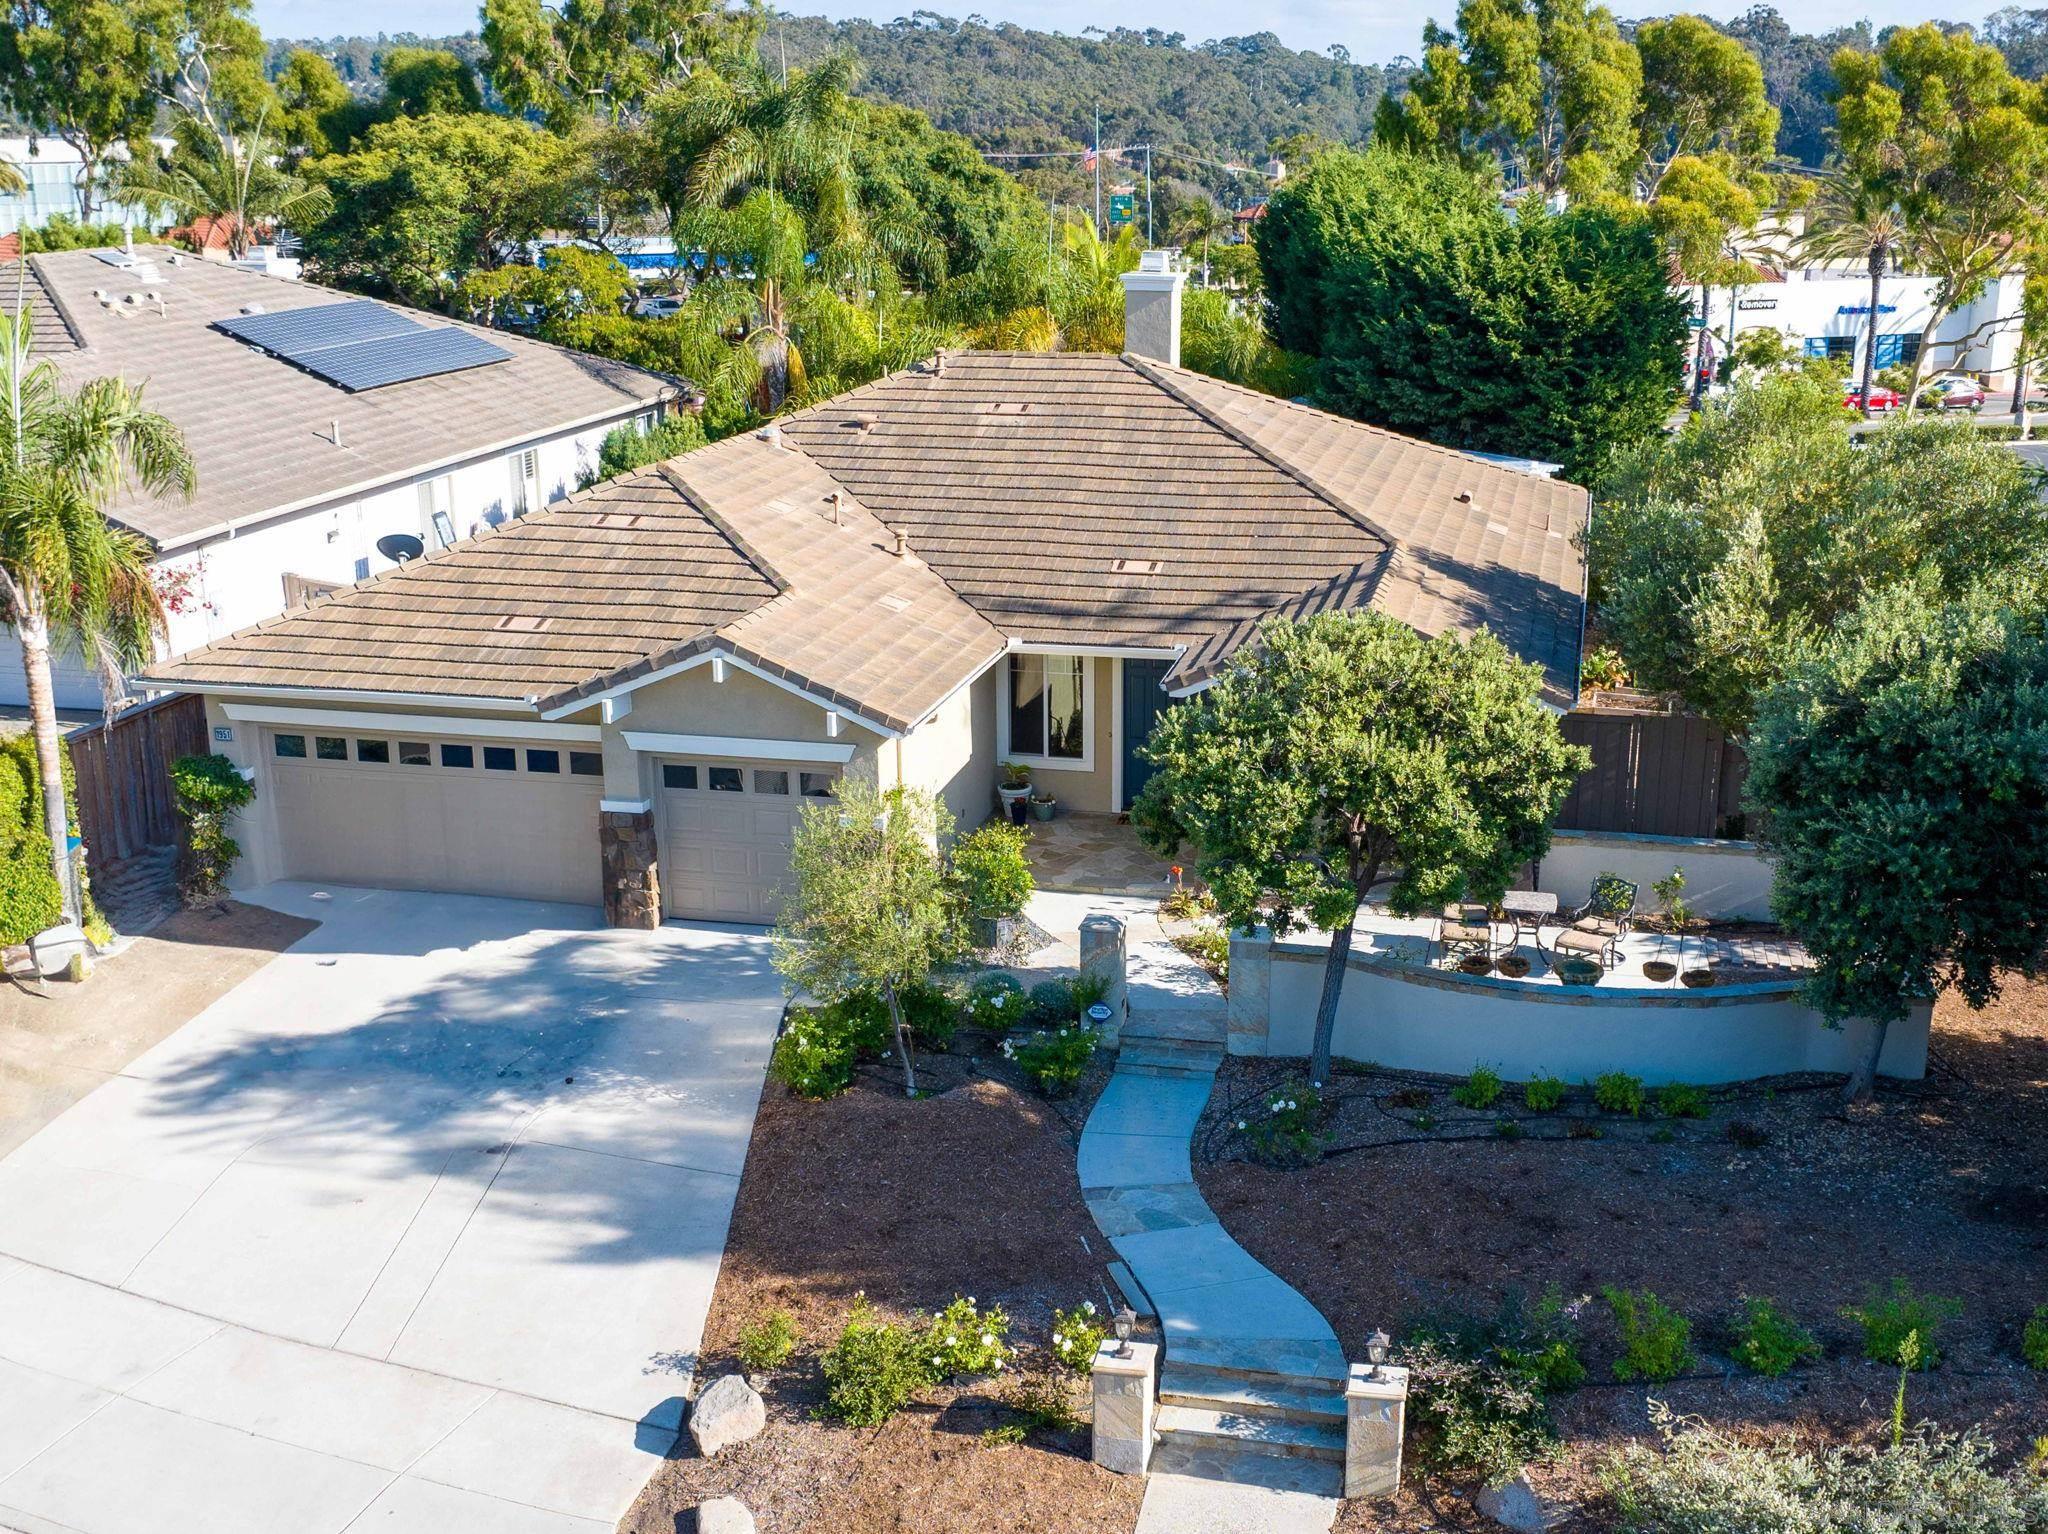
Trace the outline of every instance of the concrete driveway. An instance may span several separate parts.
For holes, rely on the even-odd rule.
[[[254,897],[324,925],[0,1160],[0,1527],[85,1534],[326,1534],[347,1529],[395,1534],[608,1534],[674,1439],[712,1291],[781,1000],[763,932],[746,928],[672,925],[652,934],[605,931],[581,908],[464,897],[276,885]]]

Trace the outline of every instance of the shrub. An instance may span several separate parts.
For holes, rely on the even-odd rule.
[[[1691,923],[1695,915],[1694,910],[1683,894],[1687,881],[1682,867],[1674,867],[1670,875],[1653,882],[1652,889],[1659,901],[1663,917],[1675,929],[1682,929]]]
[[[857,1300],[837,1339],[820,1360],[827,1391],[821,1413],[853,1427],[873,1427],[886,1422],[934,1379],[922,1339],[907,1328],[881,1319],[864,1299]]]
[[[1216,907],[1214,898],[1205,887],[1199,890],[1192,886],[1178,885],[1161,901],[1160,912],[1172,920],[1192,921],[1213,913]]]
[[[1076,1018],[1084,1017],[1090,1008],[1105,1001],[1110,992],[1112,982],[1100,972],[1088,971],[1075,976],[1071,986],[1071,994]]]
[[[1489,1067],[1478,1066],[1466,1079],[1453,1088],[1451,1095],[1454,1101],[1464,1107],[1476,1110],[1490,1109],[1502,1097],[1504,1086],[1501,1077]]]
[[[1092,1026],[1076,1022],[1054,1029],[1038,1029],[1022,1042],[1006,1039],[1001,1046],[1004,1055],[1016,1063],[1047,1096],[1060,1096],[1073,1089],[1090,1067],[1098,1042],[1098,1032]]]
[[[1051,1334],[1051,1351],[1056,1365],[1083,1376],[1091,1375],[1096,1355],[1107,1333],[1093,1301],[1085,1301],[1073,1310],[1056,1310],[1053,1316]]]
[[[705,444],[706,433],[699,415],[682,412],[671,415],[644,431],[630,422],[614,428],[601,440],[596,479],[607,479],[690,451]]]
[[[1644,1087],[1640,1079],[1622,1072],[1611,1072],[1597,1076],[1592,1085],[1596,1104],[1604,1111],[1639,1115],[1644,1104]]]
[[[1680,1420],[1658,1405],[1652,1412],[1665,1443],[1664,1452],[1634,1444],[1607,1463],[1601,1475],[1624,1528],[1643,1534],[1950,1534],[2037,1534],[2048,1527],[2048,1484],[1994,1470],[1994,1446],[1974,1432],[1955,1437],[1925,1427],[1893,1445],[1836,1447],[1810,1452],[1789,1436],[1754,1444],[1722,1433],[1695,1419]]]
[[[2022,1356],[2029,1365],[2036,1369],[2048,1369],[2048,1305],[2039,1306],[2023,1327],[2021,1343]]]
[[[21,943],[61,920],[62,900],[43,823],[44,804],[32,737],[25,733],[0,740],[0,943]],[[68,769],[68,752],[60,751],[60,759]]]
[[[973,1299],[956,1297],[944,1310],[933,1316],[924,1329],[921,1344],[932,1379],[983,1375],[1000,1372],[1014,1357],[1007,1343],[1010,1322],[1000,1306],[978,1309]]]
[[[1934,1336],[1942,1325],[1961,1314],[1961,1303],[1951,1298],[1917,1294],[1904,1278],[1894,1278],[1887,1287],[1871,1287],[1862,1306],[1845,1307],[1840,1314],[1858,1324],[1863,1332],[1863,1353],[1868,1360],[1890,1365],[1900,1364],[1908,1339],[1917,1334],[1917,1356],[1914,1367],[1930,1370],[1940,1359]]]
[[[1621,1335],[1624,1351],[1613,1367],[1616,1380],[1666,1382],[1685,1372],[1695,1361],[1690,1348],[1690,1323],[1647,1290],[1630,1291],[1608,1286],[1601,1293],[1615,1316]]]
[[[1656,1093],[1656,1102],[1659,1113],[1668,1118],[1697,1119],[1707,1117],[1712,1101],[1705,1089],[1694,1084],[1672,1083],[1659,1088]]]
[[[1457,1477],[1476,1477],[1491,1485],[1503,1485],[1532,1460],[1549,1456],[1557,1442],[1546,1395],[1582,1383],[1586,1373],[1578,1352],[1575,1311],[1554,1287],[1529,1306],[1512,1296],[1493,1317],[1426,1327],[1401,1352],[1401,1362],[1410,1368],[1410,1414],[1418,1432],[1419,1458],[1431,1469]]]
[[[1259,1104],[1236,1122],[1238,1130],[1245,1134],[1253,1159],[1277,1165],[1304,1165],[1319,1158],[1325,1139],[1325,1107],[1321,1092],[1304,1080],[1289,1081],[1267,1092]]]
[[[794,1318],[788,1310],[777,1307],[740,1331],[735,1352],[748,1374],[760,1373],[781,1367],[793,1353],[798,1337]]]
[[[1201,965],[1220,984],[1227,984],[1229,968],[1229,938],[1227,932],[1211,927],[1203,927],[1195,930],[1175,935],[1171,940],[1174,946]]]
[[[1782,1314],[1769,1298],[1744,1299],[1741,1312],[1735,1323],[1732,1356],[1744,1367],[1765,1377],[1779,1378],[1801,1363],[1821,1356],[1822,1348],[1811,1332]]]
[[[1022,1024],[1025,1011],[1021,984],[1012,976],[1002,971],[991,971],[978,976],[969,987],[964,1006],[966,1020],[970,1025],[987,1032],[1003,1032]]]
[[[1524,1132],[1523,1128],[1519,1121],[1508,1117],[1502,1117],[1496,1121],[1495,1132],[1499,1138],[1512,1140],[1521,1138]]]
[[[1525,1373],[1545,1391],[1570,1389],[1584,1382],[1588,1373],[1580,1352],[1577,1322],[1579,1303],[1566,1303],[1559,1287],[1553,1283],[1532,1303],[1524,1304],[1512,1296],[1504,1305],[1493,1327],[1496,1351],[1503,1361]]]
[[[1078,1431],[1085,1425],[1073,1402],[1067,1381],[1055,1372],[1042,1372],[1020,1376],[1008,1404],[1018,1415],[1018,1421],[1008,1425],[1016,1430],[1016,1436],[1008,1441],[1019,1442],[1030,1434]]]
[[[1076,992],[1076,980],[1071,977],[1058,977],[1034,984],[1027,994],[1023,1021],[1026,1026],[1041,1027],[1077,1021],[1080,1015]]]
[[[862,990],[849,993],[830,1003],[823,1009],[845,1033],[857,1053],[862,1056],[879,1056],[886,1053],[892,1045],[893,1025],[886,1005],[877,993]]]
[[[1524,1087],[1524,1101],[1529,1110],[1535,1112],[1550,1112],[1562,1105],[1567,1090],[1564,1081],[1551,1076],[1545,1075],[1532,1078]]]
[[[775,1044],[769,1067],[770,1076],[803,1098],[822,1099],[836,1095],[850,1087],[861,1051],[843,1013],[833,1008],[792,1007]]]
[[[1025,850],[1029,834],[1022,828],[994,819],[954,843],[951,858],[953,871],[959,882],[963,903],[972,915],[991,918],[1010,918],[1019,914],[1036,887]]]
[[[1602,1138],[1602,1132],[1598,1125],[1586,1120],[1573,1120],[1567,1124],[1566,1137],[1572,1140],[1598,1140]]]
[[[188,824],[181,864],[181,887],[188,902],[199,905],[220,899],[241,849],[226,831],[234,815],[254,799],[254,788],[227,757],[217,754],[183,756],[172,763],[169,776],[179,811]]]
[[[960,1017],[960,1002],[954,993],[936,981],[926,980],[904,986],[898,994],[898,1001],[912,1035],[920,1045],[939,1052],[949,1048],[958,1029]]]

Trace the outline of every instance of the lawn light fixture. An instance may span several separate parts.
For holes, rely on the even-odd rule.
[[[1366,1359],[1370,1367],[1370,1378],[1380,1380],[1382,1367],[1387,1363],[1390,1355],[1391,1338],[1383,1328],[1374,1331],[1365,1343]]]
[[[1131,1340],[1136,1324],[1136,1315],[1129,1306],[1125,1305],[1115,1315],[1112,1322],[1113,1329],[1119,1343],[1115,1355],[1118,1359],[1130,1359],[1133,1355]]]

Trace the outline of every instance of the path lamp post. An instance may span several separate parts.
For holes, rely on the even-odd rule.
[[[1131,1340],[1136,1324],[1135,1312],[1126,1304],[1114,1316],[1112,1326],[1119,1343],[1115,1356],[1121,1359],[1130,1359],[1133,1355]]]
[[[1382,1369],[1390,1357],[1391,1339],[1388,1333],[1382,1328],[1376,1330],[1367,1340],[1365,1346],[1366,1360],[1370,1368],[1370,1378],[1377,1380],[1383,1378]]]

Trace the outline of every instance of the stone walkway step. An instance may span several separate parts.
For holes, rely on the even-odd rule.
[[[1125,1040],[1141,1039],[1165,1043],[1180,1042],[1221,1048],[1227,1041],[1228,1016],[1224,1009],[1161,1008],[1155,1009],[1134,1005],[1120,1032]]]
[[[1194,1446],[1220,1446],[1247,1452],[1325,1460],[1343,1465],[1346,1437],[1344,1426],[1252,1415],[1211,1408],[1163,1404],[1156,1409],[1155,1422],[1160,1443],[1178,1440]]]
[[[1343,1393],[1329,1389],[1327,1383],[1274,1375],[1254,1377],[1168,1361],[1160,1374],[1157,1399],[1164,1404],[1200,1407],[1299,1422],[1343,1425],[1347,1419]]]
[[[1162,1445],[1156,1450],[1136,1534],[1327,1534],[1342,1486],[1342,1468],[1322,1460],[1254,1453],[1218,1445],[1193,1445],[1177,1442]]]
[[[1153,1066],[1202,1071],[1212,1075],[1220,1067],[1223,1057],[1222,1048],[1214,1044],[1162,1039],[1133,1038],[1126,1034],[1120,1044],[1118,1058],[1120,1067],[1137,1066]]]
[[[1263,1338],[1224,1336],[1190,1336],[1175,1340],[1171,1350],[1175,1360],[1192,1367],[1253,1382],[1273,1379],[1278,1373],[1301,1388],[1324,1389],[1342,1395],[1348,1383],[1349,1365],[1335,1339],[1325,1341],[1309,1338]]]

